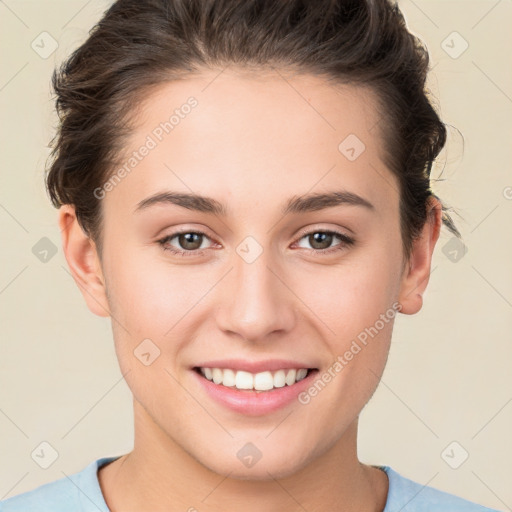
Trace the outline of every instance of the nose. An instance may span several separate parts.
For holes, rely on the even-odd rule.
[[[295,297],[290,289],[283,271],[279,271],[277,265],[268,258],[265,251],[255,261],[248,263],[236,254],[234,256],[234,268],[226,277],[220,305],[217,309],[217,326],[226,333],[233,333],[245,340],[255,342],[267,341],[271,335],[282,334],[289,331],[293,328],[296,321],[294,303]]]

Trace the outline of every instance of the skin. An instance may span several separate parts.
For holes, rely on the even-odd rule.
[[[404,260],[400,236],[398,183],[383,162],[383,138],[375,127],[380,117],[373,92],[353,85],[336,86],[312,75],[285,76],[282,72],[257,77],[232,69],[221,73],[209,71],[182,81],[166,83],[146,96],[127,147],[127,154],[140,147],[154,128],[193,95],[199,103],[102,201],[104,216],[104,247],[101,260],[94,244],[79,227],[71,204],[60,207],[59,216],[64,251],[71,271],[92,313],[111,317],[115,347],[121,370],[134,396],[135,439],[133,451],[101,469],[97,475],[108,506],[113,512],[198,510],[202,511],[319,511],[334,510],[383,511],[389,483],[384,472],[357,459],[357,417],[376,389],[386,363],[394,323],[392,319],[307,406],[296,401],[275,412],[255,417],[234,413],[207,397],[190,367],[201,361],[229,357],[257,360],[284,358],[306,361],[324,373],[366,327],[372,326],[397,300],[403,314],[414,314],[422,308],[422,296],[428,284],[432,255],[441,227],[441,204],[433,197],[428,220],[414,245],[409,262]],[[281,215],[282,206],[293,196],[342,190],[359,194],[374,205],[374,210],[347,204],[310,212]],[[200,194],[226,204],[228,216],[193,211],[173,204],[156,205],[134,214],[138,202],[161,190]],[[158,241],[179,228],[204,232],[201,255],[181,257],[164,250]],[[301,231],[334,230],[353,236],[355,243],[329,255],[320,253],[341,243],[336,237],[321,247]],[[367,148],[355,161],[349,161],[337,148],[348,134],[356,134]],[[147,337],[160,348],[160,356],[147,367],[133,354],[134,349]],[[250,265],[235,251],[247,235],[258,241],[263,253]],[[235,455],[249,441],[263,453],[261,459],[249,469]],[[176,236],[168,245],[187,251]]]

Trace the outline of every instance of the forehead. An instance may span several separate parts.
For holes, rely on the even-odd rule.
[[[282,198],[314,191],[345,188],[368,198],[372,203],[386,207],[381,188],[392,188],[392,179],[382,163],[382,141],[377,127],[380,115],[376,98],[369,88],[350,85],[337,85],[323,78],[309,75],[293,75],[279,71],[259,75],[252,72],[229,69],[204,72],[195,76],[162,84],[142,99],[133,131],[126,146],[121,165],[132,160],[128,175],[109,196],[109,202],[122,200],[124,205],[130,204],[133,210],[140,200],[157,192],[168,189],[213,196],[224,196],[228,201],[242,197],[254,207],[264,200],[281,206]],[[138,152],[144,146],[151,148],[134,162],[133,151]],[[387,173],[387,181],[377,177]]]
[[[206,71],[191,77],[161,84],[141,99],[137,129],[147,134],[157,123],[168,120],[175,110],[180,110],[189,98],[194,98],[198,105],[192,109],[191,122],[181,124],[180,130],[174,130],[174,136],[186,130],[186,124],[193,124],[197,137],[215,138],[215,142],[227,137],[231,140],[264,139],[268,146],[277,131],[281,136],[275,143],[303,139],[307,147],[322,140],[326,142],[335,141],[349,130],[363,139],[375,138],[371,133],[381,117],[376,95],[369,87],[359,85],[337,84],[325,78],[311,75],[299,75],[277,70],[260,75],[254,71],[229,69],[222,71]],[[240,133],[232,130],[236,127],[244,127]]]

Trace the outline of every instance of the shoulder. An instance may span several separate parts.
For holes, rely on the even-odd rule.
[[[388,496],[384,512],[428,512],[435,510],[437,512],[496,512],[498,511],[483,506],[446,492],[419,483],[411,480],[403,476],[388,466],[376,466],[387,472],[389,483]]]
[[[79,472],[42,485],[34,489],[4,500],[0,502],[0,512],[94,512],[109,512],[104,501],[99,484],[97,474],[98,468],[116,459],[118,457],[103,457],[92,462]]]

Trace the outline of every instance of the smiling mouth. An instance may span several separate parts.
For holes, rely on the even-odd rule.
[[[215,384],[223,387],[239,391],[252,392],[258,393],[278,390],[285,387],[290,387],[313,374],[319,370],[314,368],[280,369],[282,370],[260,372],[255,374],[249,372],[224,368],[219,368],[195,367],[192,369],[202,377]]]

